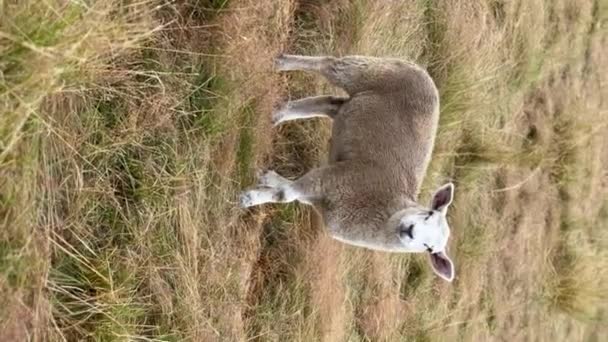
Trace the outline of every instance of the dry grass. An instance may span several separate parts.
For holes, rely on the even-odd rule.
[[[314,0],[288,1],[165,0],[121,1],[0,1],[0,229],[0,335],[2,340],[322,340],[326,341],[461,340],[604,340],[608,289],[605,227],[608,222],[608,132],[606,38],[607,7],[600,1],[388,1],[342,0],[329,2]],[[432,163],[421,196],[427,200],[431,190],[447,179],[456,182],[457,196],[449,218],[454,232],[450,250],[458,270],[454,284],[442,283],[428,269],[424,256],[383,254],[345,246],[327,237],[317,217],[307,208],[296,205],[266,207],[243,213],[234,203],[236,192],[253,182],[253,171],[270,166],[293,178],[324,160],[330,124],[316,120],[271,129],[269,112],[284,99],[338,91],[316,76],[298,74],[282,75],[272,72],[272,56],[284,51],[308,54],[366,54],[400,56],[425,64],[440,88],[442,104],[441,125]]]

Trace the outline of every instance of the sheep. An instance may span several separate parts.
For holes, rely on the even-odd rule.
[[[272,120],[275,125],[294,120],[316,117],[330,117],[333,122],[328,164],[310,171],[295,181],[289,180],[270,170],[260,176],[256,187],[245,191],[240,195],[240,205],[245,208],[268,203],[284,203],[296,201],[313,206],[320,214],[331,237],[347,244],[382,251],[395,252],[428,253],[431,267],[440,277],[448,281],[454,280],[454,266],[446,251],[450,230],[445,216],[453,198],[454,184],[448,183],[436,189],[429,207],[418,203],[419,190],[432,154],[439,118],[439,94],[433,81],[426,71],[417,65],[400,59],[359,56],[344,57],[281,55],[274,62],[279,71],[304,71],[321,73],[332,84],[345,90],[348,97],[327,95],[311,97],[289,102],[281,109],[273,114]]]

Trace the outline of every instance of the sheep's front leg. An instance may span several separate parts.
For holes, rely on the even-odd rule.
[[[243,192],[240,197],[240,206],[245,208],[267,203],[286,203],[294,201],[298,201],[305,204],[316,205],[327,199],[327,195],[335,192],[337,188],[342,188],[347,189],[351,187],[349,184],[360,184],[366,182],[368,177],[365,164],[349,162],[339,162],[331,165],[314,169],[310,171],[295,181],[291,181],[283,177],[272,171],[270,171],[259,177],[258,185],[254,188]]]
[[[240,196],[240,203],[241,207],[246,208],[267,203],[288,203],[297,200],[304,203],[309,203],[306,200],[307,194],[298,186],[297,182],[291,181],[279,175],[273,171],[269,171],[260,177],[256,188],[245,191]]]
[[[252,189],[241,193],[239,200],[241,208],[247,208],[267,203],[274,203],[276,196],[274,189]]]

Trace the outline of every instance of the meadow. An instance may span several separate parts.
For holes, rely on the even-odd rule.
[[[608,2],[601,0],[386,0],[0,0],[0,341],[607,341],[608,331]],[[456,266],[456,279],[450,284],[433,275],[424,255],[386,254],[344,245],[328,237],[318,216],[308,207],[297,204],[265,206],[248,210],[238,208],[237,193],[254,183],[256,171],[272,168],[292,179],[325,162],[331,123],[321,118],[271,126],[271,113],[285,101],[312,95],[340,93],[320,77],[302,73],[276,73],[272,59],[280,53],[339,56],[352,54],[400,57],[421,63],[435,80],[441,96],[441,120],[432,160],[420,198],[427,202],[436,186],[452,180],[457,189],[448,219],[453,232],[448,250]]]

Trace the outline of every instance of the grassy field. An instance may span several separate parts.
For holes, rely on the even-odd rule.
[[[608,3],[600,0],[513,0],[436,1],[306,0],[2,0],[0,12],[0,341],[249,341],[606,341],[608,337],[608,172]],[[453,231],[449,249],[458,275],[451,285],[433,275],[424,256],[387,254],[349,247],[329,238],[311,208],[293,204],[242,210],[235,204],[238,191],[252,184],[255,171],[269,167],[294,178],[325,161],[330,124],[321,118],[271,128],[271,111],[289,98],[338,92],[319,77],[300,73],[279,74],[272,71],[272,58],[280,52],[307,54],[365,54],[408,58],[426,66],[441,92],[441,121],[432,162],[420,197],[427,201],[433,188],[450,179],[457,188],[449,219]]]

